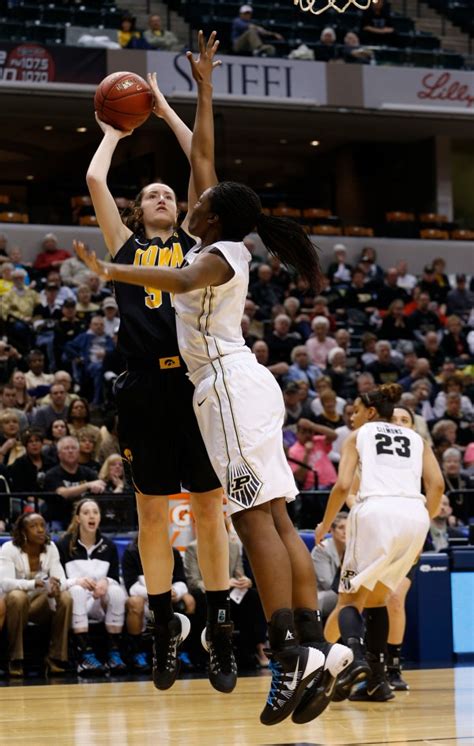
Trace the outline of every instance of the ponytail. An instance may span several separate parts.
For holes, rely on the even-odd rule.
[[[293,267],[301,276],[307,279],[312,289],[318,291],[322,274],[316,249],[301,226],[291,219],[268,216],[262,213],[262,206],[258,195],[251,189],[245,185],[233,182],[221,182],[212,188],[210,195],[211,210],[218,216],[222,227],[222,240],[233,241],[242,241],[246,235],[256,230],[269,253],[281,260],[283,264]]]
[[[369,408],[373,407],[382,418],[388,421],[391,420],[395,406],[399,402],[404,389],[399,384],[391,383],[379,386],[372,391],[361,395],[360,398],[365,407]]]

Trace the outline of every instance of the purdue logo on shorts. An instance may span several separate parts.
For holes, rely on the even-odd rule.
[[[242,460],[231,464],[228,466],[227,481],[227,492],[229,499],[245,508],[251,507],[257,498],[263,483],[259,479],[247,463]]]
[[[357,575],[356,571],[347,569],[341,574],[340,585],[340,589],[346,592],[352,592],[351,579]]]

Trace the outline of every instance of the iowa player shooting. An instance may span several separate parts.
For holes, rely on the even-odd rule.
[[[232,627],[229,614],[229,577],[228,542],[222,510],[222,490],[208,458],[192,409],[193,388],[186,375],[186,367],[180,355],[176,335],[175,315],[169,294],[153,287],[136,287],[116,282],[115,289],[121,320],[117,347],[126,360],[127,369],[116,382],[116,396],[119,415],[119,436],[124,455],[130,462],[134,479],[139,519],[139,547],[149,598],[149,606],[154,618],[154,652],[153,681],[158,689],[168,689],[174,682],[178,672],[177,648],[189,632],[189,622],[186,617],[174,613],[171,604],[171,586],[173,556],[168,536],[168,495],[179,493],[182,486],[191,491],[191,505],[196,524],[200,565],[206,588],[211,660],[210,681],[219,691],[230,692],[236,684],[236,667],[231,644]],[[188,217],[177,227],[177,206],[175,193],[170,186],[160,183],[149,184],[141,191],[123,222],[107,184],[107,176],[113,154],[120,140],[133,133],[118,131],[98,120],[104,135],[87,171],[87,182],[98,221],[114,263],[143,266],[179,267],[194,242],[188,232]],[[192,133],[171,108],[159,90],[154,75],[148,77],[154,96],[154,113],[171,127],[188,159],[190,155]],[[217,46],[213,33],[206,48],[207,61],[212,65]],[[188,202],[194,204],[196,197],[191,173]]]

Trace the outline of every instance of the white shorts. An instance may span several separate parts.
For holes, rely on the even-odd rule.
[[[193,374],[191,378],[196,387],[193,400],[194,410],[211,463],[229,499],[229,512],[234,513],[280,497],[292,501],[298,492],[292,472],[287,462],[283,447],[282,432],[285,411],[282,393],[272,374],[263,366],[258,363],[252,354],[236,353],[214,361],[209,365]]]
[[[378,581],[394,590],[409,571],[422,549],[430,525],[428,512],[420,499],[397,497],[372,497],[355,505],[350,511],[346,529],[346,549],[342,566],[339,591],[343,593],[357,592],[362,587],[373,590]]]

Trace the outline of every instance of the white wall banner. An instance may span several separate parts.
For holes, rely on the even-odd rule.
[[[366,67],[363,71],[364,107],[399,111],[412,111],[474,115],[474,71],[449,71],[437,69],[384,67]]]
[[[214,71],[214,95],[215,99],[238,100],[243,98],[264,103],[280,102],[284,99],[285,105],[299,104],[322,105],[327,104],[326,77],[326,65],[323,63],[275,58],[262,58],[219,55],[222,65]],[[166,96],[195,96],[195,85],[191,75],[189,62],[182,53],[147,51],[147,71],[152,72],[156,71],[160,88]]]

